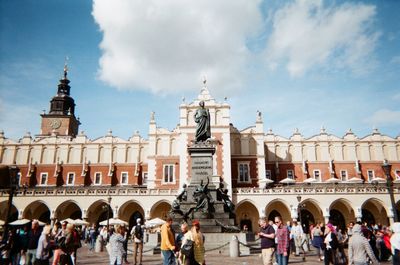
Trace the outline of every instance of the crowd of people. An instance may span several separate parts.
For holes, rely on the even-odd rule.
[[[260,231],[258,234],[261,240],[262,257],[264,265],[270,265],[274,264],[283,265],[288,265],[290,254],[298,256],[303,254],[303,261],[306,261],[306,253],[310,250],[311,246],[316,249],[317,259],[327,265],[331,264],[338,265],[356,265],[379,264],[379,262],[392,260],[394,265],[400,265],[400,223],[394,223],[391,228],[380,225],[371,225],[351,222],[345,230],[335,226],[331,223],[324,224],[322,223],[313,224],[308,227],[303,227],[296,220],[283,224],[281,217],[277,216],[274,221],[263,218],[259,220]],[[347,247],[347,254],[345,250]]]
[[[272,221],[262,217],[259,221],[260,230],[258,233],[261,243],[263,265],[288,265],[290,254],[303,257],[306,262],[306,253],[313,247],[316,251],[317,255],[316,259],[326,265],[332,264],[337,265],[347,264],[354,265],[378,264],[383,261],[392,261],[394,265],[400,264],[400,223],[394,223],[391,228],[380,225],[371,225],[351,222],[344,230],[329,223],[318,223],[305,227],[296,221],[283,223],[282,218],[278,216]],[[73,224],[66,222],[40,227],[38,220],[33,220],[31,224],[22,227],[9,229],[5,235],[0,236],[0,264],[13,265],[75,265],[77,260],[77,251],[82,245],[81,240],[88,244],[89,251],[103,251],[95,248],[107,248],[111,265],[129,264],[127,257],[128,241],[131,237],[133,244],[133,265],[142,265],[142,258],[144,238],[144,228],[139,217],[130,231],[123,225],[118,225],[99,228],[95,225],[81,229]],[[176,234],[172,227],[173,220],[169,217],[161,227],[161,249],[163,265],[205,265],[205,237],[200,229],[200,224],[199,220],[193,220],[190,227],[188,223],[180,224],[180,231]]]
[[[30,226],[26,225],[20,228],[10,228],[7,233],[2,235],[0,241],[0,249],[1,251],[0,264],[11,265],[49,265],[52,259],[52,265],[72,265],[76,264],[77,254],[77,249],[81,247],[81,233],[73,224],[65,222],[61,223],[56,223],[52,228],[49,224],[40,228],[38,220],[33,220]]]

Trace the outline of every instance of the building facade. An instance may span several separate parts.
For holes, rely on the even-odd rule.
[[[75,104],[71,94],[66,68],[56,94],[51,101],[49,112],[42,114],[41,132],[33,137],[29,132],[18,141],[6,138],[4,132],[0,131],[0,164],[3,168],[16,167],[18,188],[12,202],[10,220],[21,218],[36,218],[45,222],[70,218],[81,218],[95,224],[111,216],[126,220],[132,225],[138,216],[147,219],[158,217],[166,218],[176,194],[190,179],[190,158],[187,149],[195,135],[196,125],[193,116],[201,100],[210,111],[212,138],[218,142],[213,160],[213,182],[223,181],[236,207],[236,223],[241,226],[247,224],[252,231],[256,229],[259,216],[265,216],[271,219],[278,214],[287,220],[302,218],[307,223],[326,222],[330,221],[340,226],[356,220],[389,225],[400,210],[400,136],[393,138],[382,134],[376,129],[369,135],[359,139],[350,129],[343,137],[333,136],[322,127],[318,135],[306,138],[297,129],[289,139],[269,131],[265,132],[261,112],[254,113],[254,125],[240,131],[230,123],[230,106],[227,101],[218,102],[210,94],[205,81],[197,98],[191,102],[182,102],[179,107],[179,125],[172,131],[158,127],[155,113],[150,113],[148,140],[136,133],[126,140],[113,135],[110,130],[105,136],[91,140],[82,132],[78,132],[80,121],[75,116]],[[0,219],[4,220],[7,216],[7,205],[10,192],[5,183],[0,193]],[[384,159],[392,165],[389,183],[382,167]],[[9,175],[7,170],[3,170],[2,182],[7,183]],[[393,205],[389,195],[392,190],[394,198]]]

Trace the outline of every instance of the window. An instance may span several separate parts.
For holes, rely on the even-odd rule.
[[[142,185],[147,185],[148,175],[148,173],[147,172],[143,172],[142,179]]]
[[[375,177],[374,172],[373,170],[369,170],[367,171],[368,181],[371,182],[374,177]]]
[[[21,186],[21,182],[20,184],[21,180],[21,172],[18,172],[16,176],[16,184],[19,186]]]
[[[320,170],[314,170],[313,173],[314,179],[319,182],[321,181],[321,174]]]
[[[290,179],[294,179],[294,174],[293,170],[287,170],[287,178]]]
[[[266,179],[271,179],[271,170],[266,170],[265,177],[266,175]]]
[[[96,172],[94,176],[94,185],[101,185],[102,181],[102,173],[100,172]]]
[[[128,184],[128,172],[121,172],[121,177],[120,182],[123,186],[124,185]]]
[[[46,186],[47,184],[48,177],[48,173],[41,173],[40,178],[40,184],[38,185],[42,186]]]
[[[341,181],[347,181],[347,172],[348,171],[344,170],[339,171],[341,172]]]
[[[163,183],[171,183],[175,182],[174,175],[174,165],[172,164],[167,164],[165,165],[164,166],[164,170]]]
[[[75,173],[68,173],[67,176],[67,183],[65,184],[70,185],[74,185],[74,183]]]
[[[249,162],[242,162],[238,164],[239,174],[239,181],[237,182],[250,182],[249,167]]]

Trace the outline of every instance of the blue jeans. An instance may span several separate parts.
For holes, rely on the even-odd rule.
[[[161,250],[163,258],[163,265],[176,265],[176,262],[174,252],[170,250]]]
[[[278,254],[277,252],[276,256],[278,265],[286,265],[288,264],[287,260],[288,262],[288,256],[284,256],[283,254]]]

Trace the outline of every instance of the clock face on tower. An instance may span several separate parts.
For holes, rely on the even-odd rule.
[[[61,125],[61,120],[57,119],[54,119],[50,121],[50,127],[53,129],[58,129]]]

